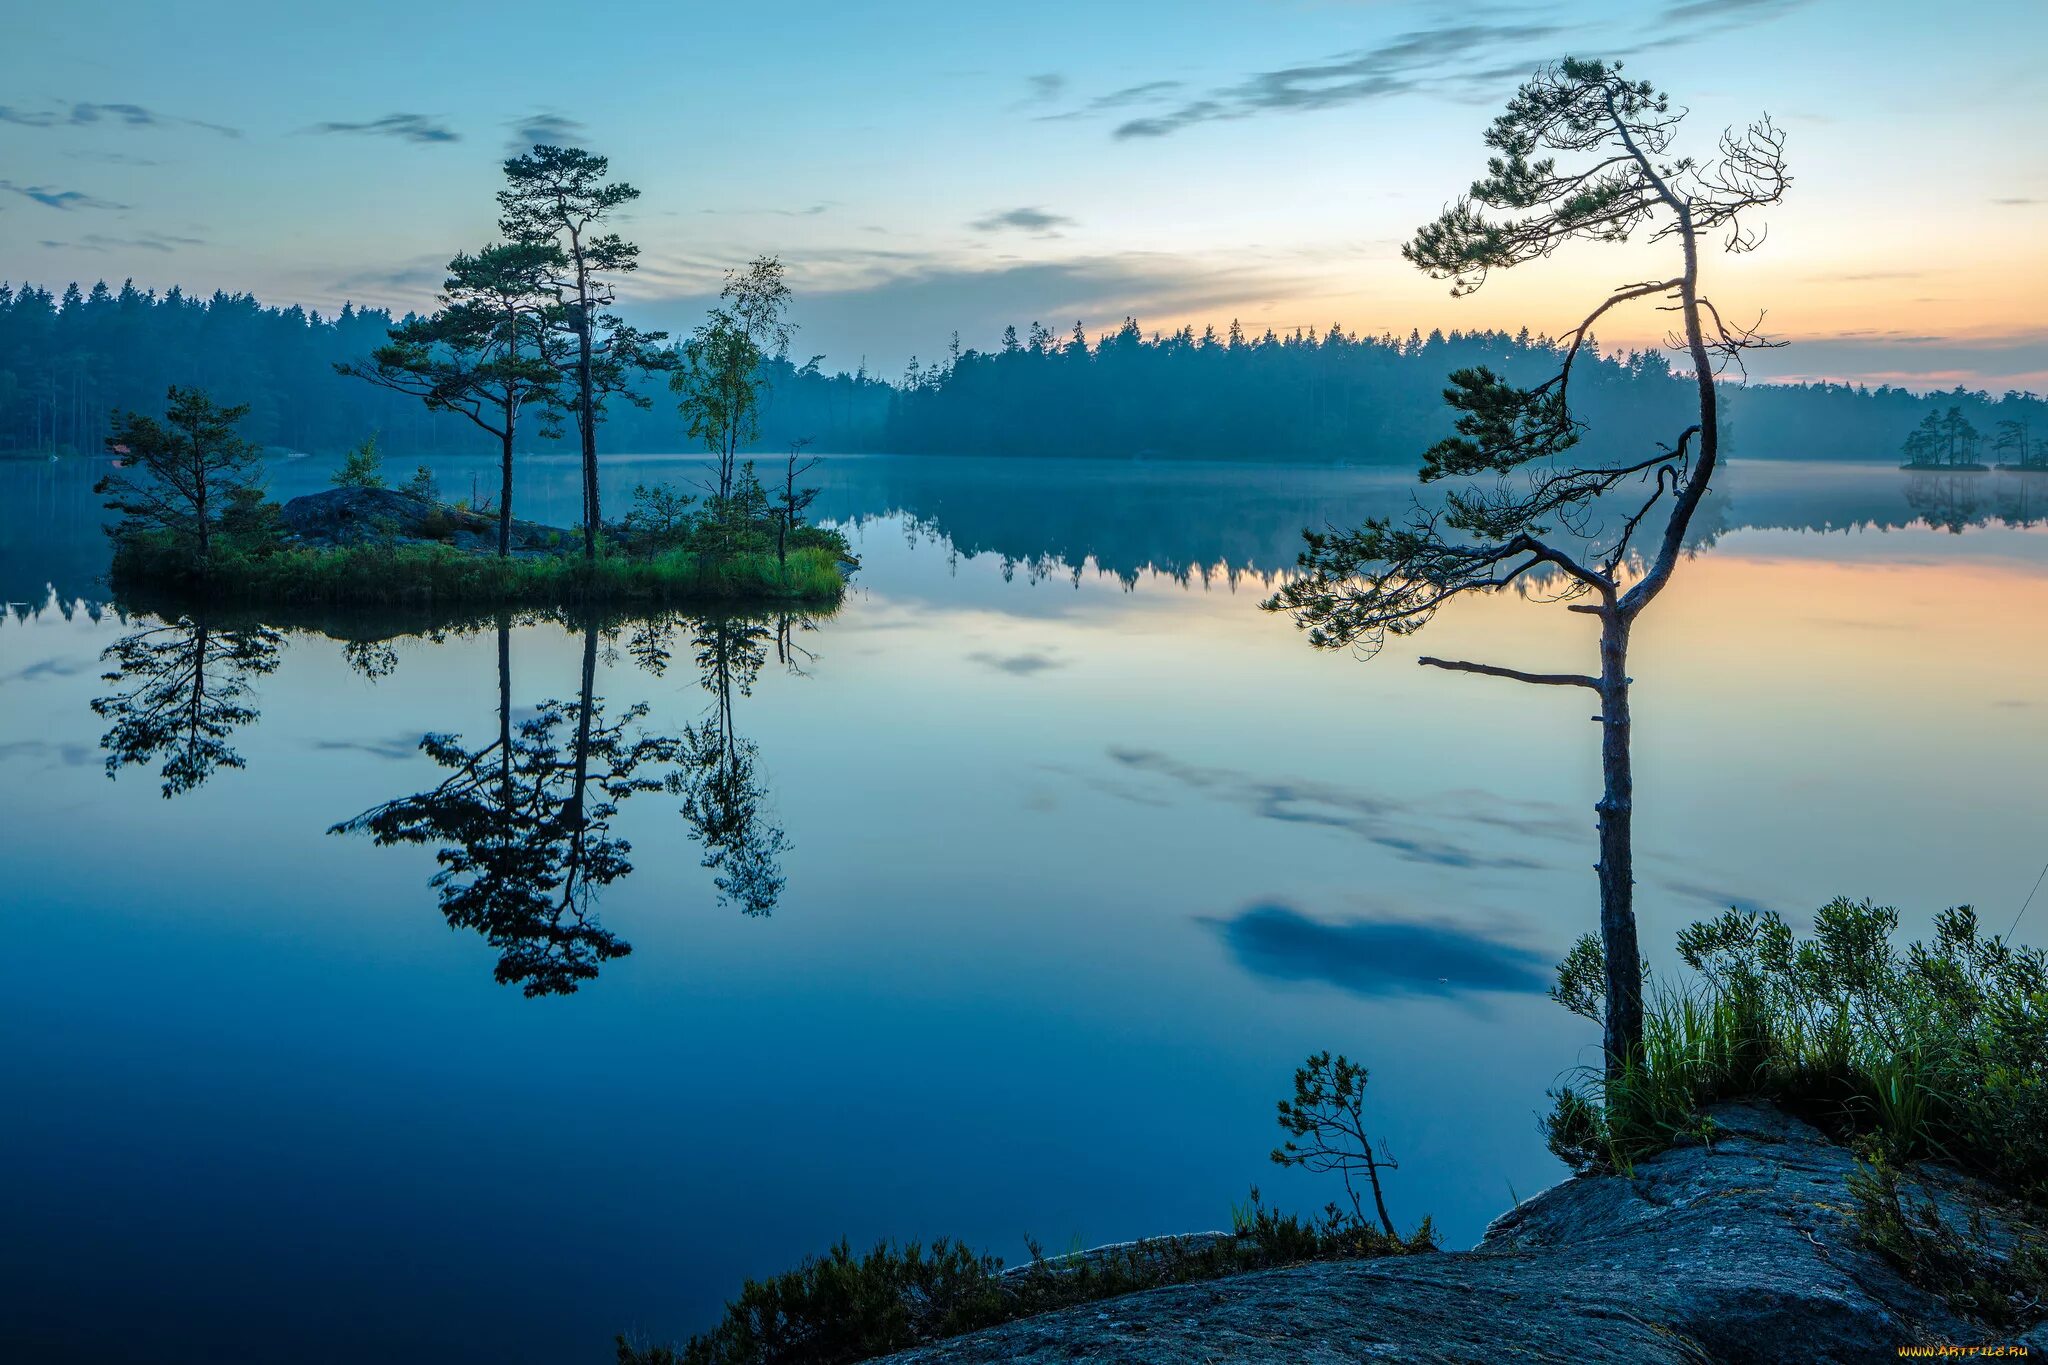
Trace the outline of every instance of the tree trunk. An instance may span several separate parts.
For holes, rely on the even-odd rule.
[[[594,560],[596,532],[600,517],[593,402],[591,314],[587,284],[583,284],[578,312],[580,424],[583,467],[585,510],[584,539],[586,560]]]
[[[1367,1168],[1377,1213],[1386,1236],[1390,1239],[1396,1238],[1395,1229],[1384,1201],[1377,1163],[1368,1151],[1367,1156],[1368,1164]]]
[[[500,558],[508,558],[512,520],[514,431],[509,414],[501,438],[501,483],[498,534],[498,554]]]
[[[1626,666],[1630,621],[1611,609],[1603,615],[1600,676],[1603,794],[1598,806],[1600,919],[1605,965],[1606,1002],[1604,1036],[1605,1074],[1610,1081],[1641,1059],[1643,1024],[1642,983],[1636,919],[1633,912],[1631,727]]]

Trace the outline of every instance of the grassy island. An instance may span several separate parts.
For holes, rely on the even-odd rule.
[[[211,603],[247,605],[367,605],[560,606],[576,604],[827,603],[838,601],[846,582],[838,553],[815,547],[793,549],[781,560],[770,550],[722,557],[681,548],[638,556],[606,550],[592,561],[571,553],[512,558],[436,545],[378,543],[335,547],[290,546],[257,555],[229,550],[202,564],[168,536],[145,535],[118,540],[111,574],[115,587],[137,587]]]
[[[779,495],[764,489],[751,464],[735,463],[702,498],[667,483],[636,487],[625,517],[570,530],[511,518],[504,508],[442,502],[431,471],[423,466],[401,487],[386,487],[373,438],[348,456],[331,488],[279,504],[266,498],[257,477],[257,453],[232,432],[244,409],[216,407],[202,392],[172,390],[167,421],[126,414],[111,445],[124,464],[100,485],[124,520],[113,526],[113,585],[132,594],[207,604],[244,606],[653,607],[704,605],[826,605],[839,600],[854,560],[843,534],[803,518],[811,494],[795,482],[811,464],[790,460]]]

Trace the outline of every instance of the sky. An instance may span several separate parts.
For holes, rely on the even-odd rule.
[[[621,229],[643,247],[643,268],[620,292],[636,322],[687,331],[729,269],[769,252],[789,265],[800,353],[891,375],[948,345],[992,346],[1007,323],[1103,331],[1134,315],[1147,331],[1188,323],[1379,332],[1482,327],[1562,331],[1615,286],[1657,268],[1637,246],[1578,245],[1458,299],[1401,261],[1398,245],[1484,170],[1483,129],[1528,71],[1563,54],[1617,58],[1689,109],[1683,145],[1709,154],[1721,128],[1768,112],[1785,130],[1794,182],[1761,252],[1705,262],[1716,298],[1792,344],[1752,359],[1755,377],[2048,389],[2048,6],[2037,0],[1641,0],[1532,4],[1359,0],[1043,0],[1027,5],[933,3],[611,4],[579,31],[560,7],[509,0],[293,6],[269,0],[5,2],[12,60],[0,107],[0,280],[245,290],[270,303],[429,307],[449,256],[493,239],[501,159],[536,140],[587,146],[643,192]],[[1665,320],[1649,310],[1602,325],[1607,344],[1655,344]]]

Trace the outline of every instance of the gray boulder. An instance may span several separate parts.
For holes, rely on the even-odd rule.
[[[288,534],[300,544],[323,549],[379,542],[387,538],[400,545],[445,544],[464,551],[491,553],[496,551],[498,528],[495,514],[471,512],[388,488],[337,487],[291,499],[281,508],[281,519]],[[558,552],[580,544],[580,532],[514,519],[511,530],[511,550],[528,555]]]
[[[1721,1130],[1711,1147],[1677,1147],[1640,1164],[1632,1177],[1592,1176],[1567,1180],[1500,1217],[1472,1252],[1313,1264],[1160,1289],[1021,1321],[889,1357],[902,1365],[991,1365],[995,1362],[1458,1362],[1856,1362],[1894,1359],[1901,1344],[1985,1344],[1987,1334],[1905,1279],[1857,1242],[1847,1181],[1853,1156],[1806,1124],[1768,1107],[1724,1106],[1713,1113]],[[1929,1173],[1945,1213],[1959,1226],[1977,1208],[1993,1249],[2038,1234],[1970,1181]],[[2037,1325],[2010,1341],[2048,1347],[2048,1327]]]

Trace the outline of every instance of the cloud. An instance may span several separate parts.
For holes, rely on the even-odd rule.
[[[136,236],[126,237],[89,233],[68,241],[44,239],[39,244],[47,248],[67,248],[97,252],[103,252],[118,249],[136,249],[168,253],[182,246],[204,245],[203,239],[164,233],[145,232]]]
[[[1541,994],[1549,987],[1551,959],[1533,950],[1501,942],[1457,926],[1419,921],[1360,919],[1332,922],[1317,920],[1284,903],[1258,903],[1227,919],[1203,919],[1220,937],[1243,968],[1257,975],[1280,981],[1320,981],[1364,997],[1430,996],[1445,997],[1481,992]]]
[[[1067,89],[1068,79],[1063,73],[1041,73],[1027,76],[1028,93],[1026,103],[1046,103],[1058,98]]]
[[[967,659],[998,671],[1016,676],[1028,676],[1066,666],[1064,662],[1044,653],[1028,651],[1006,656],[984,651],[968,654]]]
[[[316,739],[310,741],[312,748],[324,751],[355,751],[390,760],[408,760],[420,752],[421,739],[418,734],[410,732],[388,738],[359,740]]]
[[[992,213],[969,224],[974,230],[985,233],[1011,229],[1053,236],[1057,228],[1075,225],[1075,219],[1034,207],[1026,206]]]
[[[1165,136],[1197,123],[1247,118],[1263,113],[1320,110],[1393,96],[1457,81],[1486,80],[1502,68],[1475,69],[1474,56],[1505,44],[1527,44],[1561,31],[1553,25],[1465,23],[1406,32],[1376,47],[1344,53],[1325,60],[1256,73],[1233,85],[1217,88],[1164,113],[1122,122],[1113,133],[1119,139]]]
[[[774,216],[794,218],[819,216],[829,212],[834,205],[833,201],[820,201],[800,209],[782,208],[752,208],[734,209],[702,208],[696,211],[701,215],[714,216]]]
[[[510,148],[514,153],[526,153],[535,145],[574,145],[580,141],[587,127],[579,121],[550,111],[539,111],[513,121]]]
[[[1890,383],[1913,388],[1948,388],[1959,382],[1973,387],[2039,389],[2048,373],[2048,329],[2038,328],[2001,335],[1946,335],[1911,332],[1904,329],[1855,329],[1830,334],[1794,336],[1786,348],[1751,353],[1748,359],[1752,379],[1779,382],[1814,382],[1822,380],[1875,384]]]
[[[2030,197],[2002,197],[1991,200],[1993,204],[2001,206],[2033,206],[2048,203],[2048,200]]]
[[[1111,327],[1126,317],[1179,316],[1225,307],[1255,310],[1262,299],[1294,296],[1317,281],[1267,266],[1140,252],[989,264],[968,260],[943,260],[901,250],[841,248],[805,252],[792,313],[810,350],[823,351],[849,368],[865,356],[870,370],[899,368],[911,354],[928,355],[956,329],[968,340],[992,345],[1007,323],[1022,328],[1034,318],[1063,331],[1075,321]],[[725,259],[671,255],[645,259],[635,279],[645,291],[631,302],[639,324],[687,332],[714,301]]]
[[[447,269],[446,261],[437,255],[422,255],[402,264],[369,268],[346,275],[334,281],[333,288],[344,293],[365,289],[389,291],[407,295],[432,295],[446,283]]]
[[[1324,110],[1429,90],[1461,98],[1492,97],[1502,82],[1521,78],[1556,55],[1557,39],[1569,30],[1556,24],[1473,21],[1406,31],[1379,45],[1250,75],[1235,83],[1211,89],[1160,114],[1126,120],[1113,130],[1115,139],[1164,137],[1198,123],[1241,119],[1267,113]],[[1769,20],[1810,0],[1670,0],[1633,43],[1602,43],[1602,55],[1620,57],[1687,44],[1705,36]],[[1072,112],[1074,116],[1154,100],[1174,82],[1147,82],[1099,98],[1095,106]]]
[[[1731,908],[1754,913],[1777,913],[1772,907],[1757,899],[1736,894],[1716,885],[1678,879],[1665,879],[1659,884],[1674,894],[1720,910]]]
[[[94,670],[96,666],[84,661],[58,658],[40,660],[8,674],[0,675],[0,681],[28,681],[40,678],[62,678],[78,676]]]
[[[24,760],[38,756],[47,757],[59,765],[71,767],[86,767],[98,759],[97,751],[84,744],[75,742],[56,742],[40,739],[0,742],[0,760]]]
[[[419,144],[451,143],[460,140],[460,135],[426,115],[411,113],[394,113],[364,122],[325,122],[314,125],[303,131],[320,134],[350,133],[392,137]]]
[[[234,139],[242,135],[238,129],[195,119],[166,115],[133,103],[60,102],[55,109],[30,110],[0,104],[0,122],[36,128],[77,127],[108,123],[134,128],[196,127]]]
[[[1200,795],[1238,807],[1255,817],[1286,824],[1317,826],[1348,834],[1387,850],[1404,860],[1450,867],[1525,871],[1546,865],[1528,857],[1459,840],[1440,827],[1462,823],[1525,837],[1575,838],[1580,830],[1554,807],[1511,801],[1478,792],[1449,793],[1434,804],[1409,796],[1395,798],[1313,779],[1256,776],[1235,770],[1189,764],[1157,751],[1111,748],[1107,756],[1126,771],[1149,775]],[[1104,787],[1112,795],[1126,795],[1115,787]]]
[[[45,186],[22,186],[7,180],[0,180],[0,190],[19,195],[59,211],[68,211],[81,208],[109,210],[119,210],[128,206],[98,198],[81,191],[57,189]]]
[[[1724,27],[1739,22],[1755,22],[1801,6],[1809,0],[1670,0],[1657,20],[1665,25],[1688,25],[1703,22],[1712,22]]]

